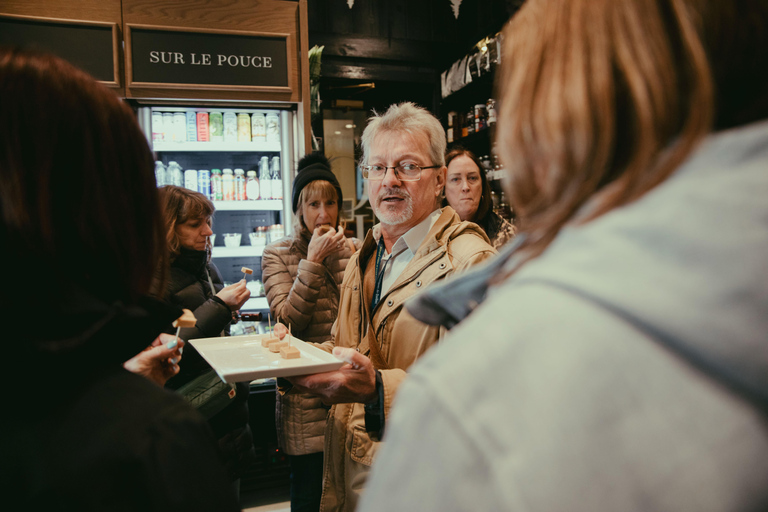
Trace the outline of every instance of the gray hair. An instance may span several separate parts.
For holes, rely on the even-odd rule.
[[[374,115],[370,118],[362,136],[362,145],[363,153],[362,164],[367,164],[372,142],[380,133],[394,131],[402,131],[412,135],[421,134],[426,135],[429,142],[428,150],[431,160],[431,165],[444,165],[444,158],[446,147],[446,136],[440,121],[427,110],[410,102],[391,105],[383,115],[379,115],[374,110]]]

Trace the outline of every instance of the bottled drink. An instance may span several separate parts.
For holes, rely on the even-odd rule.
[[[184,187],[188,189],[192,190],[196,192],[198,191],[198,175],[197,170],[186,170],[184,173]]]
[[[272,199],[272,184],[269,166],[269,158],[265,156],[260,159],[259,168],[259,172],[260,194],[262,199]]]
[[[282,188],[282,183],[280,163],[280,156],[276,156],[272,158],[272,163],[271,176],[272,182],[271,193],[273,199],[283,199]]]
[[[237,138],[238,142],[251,142],[251,122],[250,115],[246,113],[237,113]]]
[[[186,142],[186,114],[182,112],[177,112],[173,114],[173,138],[174,142]]]
[[[482,103],[474,106],[475,128],[475,132],[478,132],[487,128],[486,109],[486,104]]]
[[[257,179],[255,170],[250,170],[247,172],[246,187],[246,200],[255,200],[259,199],[259,183]]]
[[[170,161],[168,165],[166,177],[166,184],[177,186],[181,187],[184,186],[184,178],[183,173],[181,167],[178,163],[174,161]]]
[[[468,134],[471,134],[475,132],[475,121],[474,108],[473,108],[468,111],[466,118],[466,126]]]
[[[212,169],[211,186],[212,200],[219,201],[223,200],[223,193],[222,174],[220,169]]]
[[[160,112],[152,112],[152,137],[153,143],[164,142],[163,121],[163,114]]]
[[[197,142],[197,118],[196,113],[192,111],[188,111],[186,114],[186,138],[187,142]]]
[[[234,178],[232,169],[224,168],[222,176],[222,182],[223,200],[228,201],[232,201],[235,199]]]
[[[199,192],[206,196],[206,198],[210,199],[212,198],[211,189],[211,176],[210,171],[206,170],[199,170],[197,182],[198,182],[198,192]]]
[[[156,161],[155,166],[155,173],[157,185],[159,187],[166,185],[166,168],[162,161]]]
[[[209,117],[209,131],[210,141],[215,142],[220,142],[224,140],[223,133],[224,135],[223,126],[223,114],[220,112],[210,112]]]
[[[269,143],[275,142],[279,142],[280,138],[280,132],[279,119],[278,115],[274,113],[271,113],[266,115],[266,142]]]
[[[496,103],[493,98],[489,98],[486,103],[487,120],[487,124],[489,127],[496,124]]]
[[[233,112],[226,112],[223,116],[223,138],[224,142],[237,142],[237,115]]]
[[[239,168],[234,170],[234,182],[235,196],[235,200],[242,201],[246,199],[244,170]]]
[[[205,142],[209,141],[209,117],[207,112],[198,112],[196,116],[197,118],[197,140],[200,142]]]
[[[174,141],[174,116],[172,112],[164,112],[163,115],[163,125],[162,123],[163,131],[163,138],[164,142],[169,143]]]
[[[258,113],[254,113],[251,117],[251,134],[253,142],[266,142],[266,119],[264,114]]]

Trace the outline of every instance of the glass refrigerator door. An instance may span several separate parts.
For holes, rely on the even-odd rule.
[[[290,199],[295,155],[296,116],[293,111],[264,108],[187,107],[174,105],[143,107],[139,108],[139,119],[154,152],[158,186],[175,185],[198,191],[213,201],[216,210],[213,221],[213,261],[221,273],[226,285],[246,277],[252,295],[241,311],[266,313],[269,309],[261,282],[261,256],[265,246],[291,232],[292,212]],[[244,267],[252,269],[254,274],[246,275],[240,271]]]

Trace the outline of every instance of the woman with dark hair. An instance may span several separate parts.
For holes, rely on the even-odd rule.
[[[233,312],[243,306],[250,296],[245,279],[224,288],[221,275],[211,259],[212,216],[215,210],[212,202],[200,193],[180,187],[170,185],[160,188],[160,197],[165,219],[165,232],[169,250],[170,270],[165,297],[168,302],[179,307],[192,310],[196,319],[196,326],[180,329],[180,337],[186,340],[227,335]],[[225,459],[227,471],[238,489],[239,478],[255,459],[255,452],[250,428],[247,399],[249,394],[249,382],[236,383],[235,396],[225,408],[210,418],[209,422],[216,436]],[[177,389],[212,370],[210,366],[191,345],[187,345],[179,374],[168,381],[168,388]]]
[[[490,240],[493,247],[497,249],[512,239],[516,233],[514,225],[494,212],[491,197],[491,189],[482,165],[478,158],[471,151],[461,148],[455,148],[447,153],[445,160],[447,168],[447,173],[443,206],[450,205],[459,215],[462,221],[470,221],[479,225],[486,233]]]
[[[313,153],[300,160],[293,188],[294,236],[275,241],[265,248],[262,258],[262,279],[272,315],[286,325],[290,325],[292,334],[305,341],[320,343],[331,339],[331,327],[338,314],[339,289],[349,258],[360,247],[360,240],[344,238],[340,208],[341,200],[341,188],[326,157],[320,153]],[[323,471],[323,447],[327,410],[316,395],[279,395],[276,407],[276,422],[279,444],[291,462],[291,511],[296,512],[317,511],[320,507]]]
[[[56,57],[12,49],[0,50],[0,231],[5,246],[0,257],[6,271],[0,299],[0,317],[5,328],[4,349],[7,382],[20,384],[4,395],[5,413],[2,420],[0,488],[5,499],[33,510],[238,510],[208,426],[190,406],[151,381],[124,370],[123,364],[156,341],[164,326],[180,316],[181,310],[149,297],[165,279],[163,265],[167,258],[161,212],[155,188],[152,154],[130,108],[86,74]],[[160,267],[160,279],[152,281]]]
[[[498,146],[509,175],[505,185],[520,220],[521,234],[497,260],[477,273],[430,290],[408,309],[417,318],[458,326],[411,370],[388,422],[387,442],[376,462],[360,510],[515,510],[640,512],[670,510],[733,512],[768,509],[768,126],[768,1],[758,0],[527,0],[505,29],[504,62],[496,83],[499,89]]]

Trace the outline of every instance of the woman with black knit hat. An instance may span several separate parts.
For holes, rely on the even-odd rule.
[[[337,315],[339,290],[349,258],[362,245],[359,240],[345,238],[340,217],[341,189],[327,158],[319,153],[313,153],[300,159],[293,188],[294,236],[281,239],[267,246],[262,254],[262,277],[272,317],[291,327],[292,334],[302,340],[312,342],[323,342],[330,339],[331,326]],[[291,463],[291,511],[315,511],[319,509],[322,485],[324,432],[327,411],[318,397],[308,395],[278,395],[276,410],[276,422],[279,444]]]

